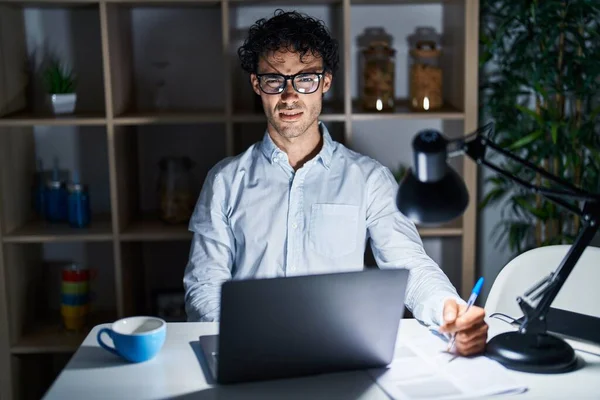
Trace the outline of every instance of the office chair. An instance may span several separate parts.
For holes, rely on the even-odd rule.
[[[551,245],[529,250],[510,261],[500,272],[493,284],[485,304],[486,315],[491,315],[495,313],[502,313],[515,318],[519,318],[523,315],[517,303],[516,298],[522,295],[537,282],[556,269],[571,245]],[[600,248],[589,246],[584,252],[552,304],[552,307],[600,318]]]

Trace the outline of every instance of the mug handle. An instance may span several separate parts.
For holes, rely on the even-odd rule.
[[[111,347],[105,343],[103,341],[101,337],[102,334],[105,333],[112,339],[112,330],[108,328],[103,328],[98,332],[97,336],[97,340],[100,346],[104,349],[118,356],[120,356],[120,355],[115,348]]]

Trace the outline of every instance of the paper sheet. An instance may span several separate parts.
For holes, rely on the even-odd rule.
[[[369,370],[371,374],[384,391],[394,399],[433,399],[440,400],[478,397],[499,394],[514,394],[526,391],[526,387],[511,376],[505,368],[495,361],[482,356],[468,358],[462,357],[456,357],[452,354],[445,352],[447,343],[439,337],[431,333],[412,337],[402,338],[397,343],[393,362],[386,368]]]

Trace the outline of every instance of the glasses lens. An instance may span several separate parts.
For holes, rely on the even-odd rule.
[[[318,74],[309,73],[311,74],[302,74],[295,77],[294,82],[295,87],[297,91],[301,93],[308,94],[313,92],[317,90],[319,83],[320,79]]]
[[[286,80],[281,76],[275,75],[263,75],[260,80],[261,87],[265,92],[270,93],[279,93],[284,85]]]

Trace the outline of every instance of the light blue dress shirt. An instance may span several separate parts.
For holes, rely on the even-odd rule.
[[[188,321],[218,321],[220,310],[220,285],[228,279],[264,278],[363,270],[365,248],[369,237],[377,264],[381,268],[406,268],[410,270],[405,303],[416,318],[428,325],[441,325],[443,304],[446,298],[460,299],[455,289],[436,263],[425,253],[415,225],[396,209],[395,202],[397,184],[390,170],[372,158],[359,154],[332,140],[326,126],[319,122],[323,143],[320,153],[296,171],[290,165],[286,154],[275,145],[266,131],[262,139],[237,156],[227,158],[216,164],[208,173],[188,227],[193,233],[190,255],[183,280]]]

